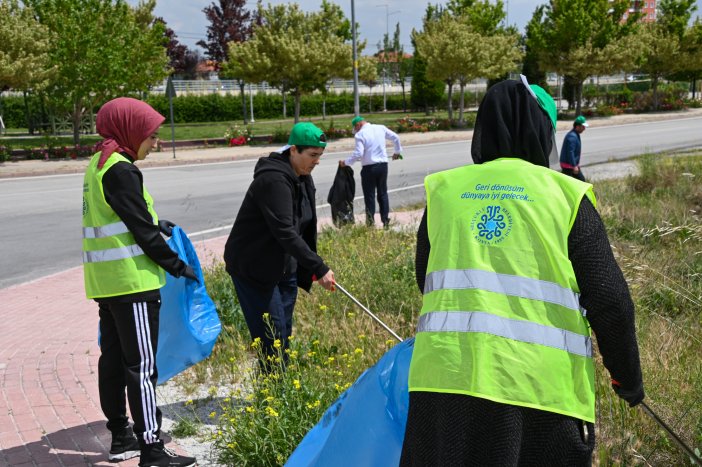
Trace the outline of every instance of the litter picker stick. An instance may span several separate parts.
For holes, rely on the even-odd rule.
[[[404,340],[381,320],[366,307],[361,303],[352,295],[346,290],[337,282],[334,285],[354,302],[358,306],[364,311],[373,319],[389,332],[392,336],[396,338],[400,343]]]
[[[642,401],[641,404],[643,411],[653,419],[657,424],[661,426],[676,443],[683,450],[687,453],[693,463],[702,466],[702,459],[675,434],[666,424],[662,419],[660,419],[646,403]]]

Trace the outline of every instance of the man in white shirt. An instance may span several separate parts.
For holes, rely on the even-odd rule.
[[[356,116],[352,121],[353,129],[355,136],[355,148],[351,156],[339,162],[339,166],[349,166],[360,160],[362,164],[361,178],[366,214],[366,223],[370,226],[374,225],[376,191],[381,221],[386,229],[389,225],[389,200],[387,190],[388,160],[386,149],[386,140],[391,140],[394,146],[393,160],[401,159],[402,149],[398,135],[383,125],[370,123],[360,116]]]

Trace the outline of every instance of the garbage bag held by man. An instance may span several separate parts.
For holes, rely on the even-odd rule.
[[[156,358],[158,373],[158,384],[162,384],[172,377],[209,356],[213,348],[221,329],[221,324],[214,303],[206,291],[202,270],[195,249],[184,231],[180,227],[174,226],[171,238],[166,241],[172,249],[177,252],[181,259],[191,266],[198,278],[198,282],[167,275],[166,285],[160,290],[162,300],[159,323],[159,339]]]
[[[390,349],[375,365],[364,372],[349,389],[342,394],[326,411],[319,422],[309,431],[287,461],[284,467],[318,467],[329,466],[342,467],[351,466],[378,467],[395,466],[399,464],[409,405],[408,384],[408,372],[414,344],[414,338],[410,338]]]
[[[335,178],[329,192],[327,200],[331,207],[331,213],[334,224],[338,227],[348,224],[354,224],[353,202],[355,195],[355,182],[353,168],[346,166],[339,166],[336,173]]]

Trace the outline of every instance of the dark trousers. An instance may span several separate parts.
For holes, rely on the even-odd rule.
[[[389,222],[389,200],[387,190],[388,163],[378,163],[376,164],[363,166],[361,172],[361,178],[366,214],[366,222],[370,225],[374,225],[375,205],[375,199],[377,191],[377,199],[382,223],[386,226]]]
[[[263,288],[240,277],[232,276],[238,299],[253,341],[260,337],[262,351],[260,365],[265,372],[277,367],[275,360],[282,352],[283,366],[287,360],[287,355],[285,351],[289,346],[289,339],[292,333],[293,319],[293,312],[297,296],[297,277],[294,273],[285,277],[273,287]],[[281,348],[275,348],[274,343],[276,339],[280,340]],[[265,313],[269,314],[269,319],[264,318]]]
[[[562,173],[563,173],[577,179],[582,181],[585,182],[586,180],[581,170],[578,171],[578,173],[575,173],[573,169],[566,168],[562,168]]]
[[[158,441],[161,424],[161,413],[156,404],[156,395],[157,371],[155,362],[158,336],[160,301],[130,303],[99,303],[101,356],[98,363],[98,379],[101,408],[108,420],[107,429],[116,434],[128,425],[126,410],[125,388],[134,425],[133,430],[143,444],[151,444]]]

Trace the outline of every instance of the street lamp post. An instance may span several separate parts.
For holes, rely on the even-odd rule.
[[[386,88],[387,72],[387,51],[384,42],[382,54],[383,58],[383,111],[386,112],[387,110]],[[389,4],[382,4],[380,5],[375,5],[378,7],[385,7],[386,11],[386,33],[385,37],[389,43],[389,16],[393,14],[400,13],[400,10],[392,12],[388,12]]]
[[[359,80],[358,75],[358,67],[357,46],[356,33],[355,10],[354,0],[351,0],[351,9],[352,31],[352,58],[353,62],[352,66],[353,70],[353,81],[354,103],[354,113],[356,117],[360,115],[359,93],[358,84]]]

